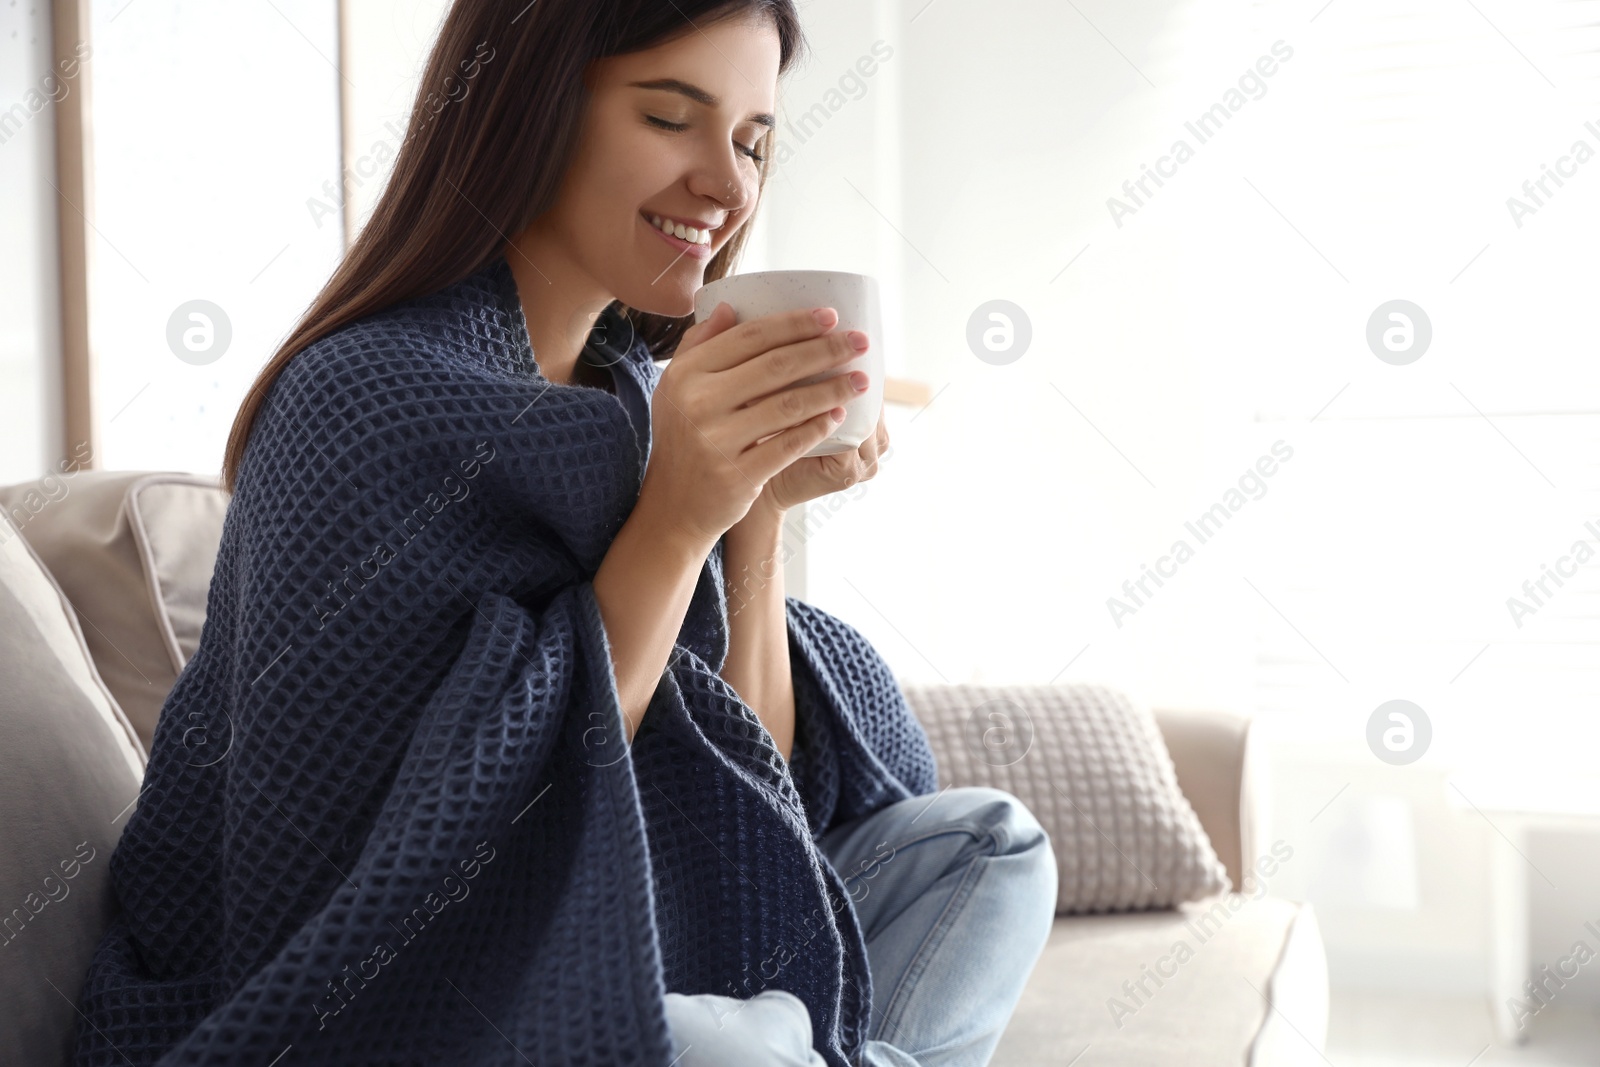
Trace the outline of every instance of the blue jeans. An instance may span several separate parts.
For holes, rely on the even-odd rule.
[[[1043,948],[1053,921],[1057,890],[1056,862],[1048,837],[1024,804],[1010,793],[989,787],[950,787],[938,793],[910,798],[827,831],[817,843],[842,878],[852,899],[865,938],[873,986],[873,1014],[859,1067],[983,1067],[988,1063]],[[803,1000],[784,990],[767,990],[745,1000],[712,994],[666,994],[676,1067],[823,1067],[824,1061],[810,1046],[811,1022]]]

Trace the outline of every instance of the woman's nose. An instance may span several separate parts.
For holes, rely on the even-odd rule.
[[[729,158],[703,171],[698,187],[693,190],[703,195],[707,195],[721,204],[731,213],[740,209],[746,204],[749,194],[742,174],[729,174],[729,168],[736,168],[740,165],[730,153]]]

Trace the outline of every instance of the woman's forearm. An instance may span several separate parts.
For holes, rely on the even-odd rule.
[[[593,587],[612,653],[612,664],[629,744],[633,741],[679,634],[700,573],[715,542],[703,543],[645,508],[636,507],[617,534],[594,577]]]
[[[759,500],[748,515],[726,533],[724,564],[729,618],[729,650],[720,676],[757,712],[785,760],[790,759],[795,733],[795,705],[789,655],[782,550],[783,512],[772,510]]]

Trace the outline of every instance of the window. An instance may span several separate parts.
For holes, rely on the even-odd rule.
[[[275,0],[267,4],[182,4],[169,0],[94,0],[92,6],[93,78],[91,104],[94,222],[89,271],[90,336],[99,467],[219,471],[228,429],[249,384],[331,272],[341,252],[339,58],[336,0]]]

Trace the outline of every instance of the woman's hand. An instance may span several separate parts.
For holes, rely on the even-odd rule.
[[[732,307],[720,302],[710,317],[687,329],[654,391],[651,408],[652,446],[639,498],[689,538],[708,547],[749,512],[770,479],[825,439],[839,425],[832,414],[857,394],[843,373],[800,387],[796,382],[838,367],[859,355],[847,333],[830,333],[838,318],[833,308],[778,313],[735,325]]]
[[[758,504],[781,513],[800,503],[850,487],[875,476],[878,471],[878,460],[887,450],[889,438],[881,410],[875,431],[854,450],[822,456],[799,458],[773,476],[766,484]]]

